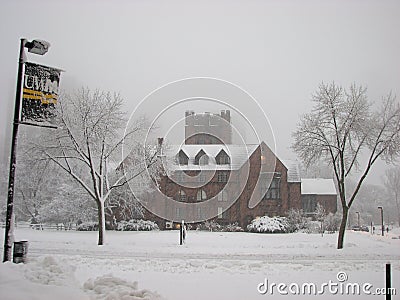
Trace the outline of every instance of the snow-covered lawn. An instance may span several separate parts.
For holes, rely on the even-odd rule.
[[[347,280],[343,283],[371,283],[373,287],[371,291],[385,286],[384,270],[387,262],[392,262],[392,280],[399,296],[400,290],[400,231],[395,231],[384,237],[363,232],[346,232],[345,248],[341,250],[336,249],[337,234],[326,234],[322,237],[318,234],[295,233],[291,234],[262,234],[242,232],[234,233],[206,232],[189,231],[185,245],[179,246],[179,231],[127,232],[108,231],[106,235],[106,246],[96,246],[97,232],[56,231],[42,231],[18,228],[15,233],[17,240],[29,240],[29,263],[16,265],[11,263],[0,264],[0,299],[168,299],[172,300],[187,299],[240,299],[287,298],[291,295],[281,295],[275,290],[273,296],[268,293],[262,296],[257,290],[257,286],[267,278],[269,283],[301,284],[307,282],[314,282],[318,286],[330,280],[338,282],[337,277],[338,272],[346,272]],[[345,296],[345,299],[383,299],[383,296],[364,295],[358,296]],[[334,299],[344,297],[340,295],[331,295],[326,291],[324,295],[316,295],[317,299]],[[295,299],[310,299],[310,295],[301,296],[295,295]]]

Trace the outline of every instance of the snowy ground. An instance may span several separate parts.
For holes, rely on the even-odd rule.
[[[96,246],[97,232],[56,231],[41,231],[16,228],[16,240],[29,240],[29,263],[25,265],[8,263],[0,265],[0,299],[168,299],[172,300],[187,299],[244,299],[287,298],[291,295],[281,295],[275,290],[272,297],[269,291],[262,296],[257,290],[258,285],[267,278],[269,283],[300,284],[312,282],[319,286],[330,281],[338,283],[337,274],[344,271],[348,277],[344,283],[370,283],[373,287],[369,289],[372,293],[385,286],[384,268],[387,261],[392,263],[392,276],[393,286],[397,288],[397,294],[393,299],[398,298],[400,293],[400,229],[384,237],[363,232],[347,232],[344,250],[336,250],[336,234],[317,235],[301,233],[287,234],[226,233],[189,231],[186,245],[178,246],[178,231],[135,232],[107,232],[105,246]],[[331,295],[325,289],[325,294],[313,296],[318,299],[384,299],[384,296],[369,295],[353,296]],[[294,295],[295,299],[310,299],[310,295]]]

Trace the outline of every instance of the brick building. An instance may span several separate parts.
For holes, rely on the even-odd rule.
[[[199,207],[188,209],[183,209],[172,204],[164,207],[157,207],[158,211],[163,210],[171,216],[172,221],[178,223],[182,220],[201,219],[211,213],[214,220],[221,224],[226,224],[236,222],[243,228],[249,224],[251,220],[259,216],[284,216],[291,208],[298,209],[304,209],[308,214],[312,214],[318,202],[322,204],[328,212],[336,212],[336,204],[337,200],[336,191],[332,179],[317,181],[301,180],[297,162],[282,161],[275,155],[265,143],[248,145],[231,145],[232,137],[230,113],[227,109],[219,114],[206,113],[197,115],[192,111],[186,111],[185,116],[185,145],[173,145],[163,148],[163,153],[172,162],[169,166],[168,176],[161,176],[159,183],[159,188],[162,194],[179,202],[190,203],[199,203],[210,200],[211,204],[206,207]],[[156,221],[162,229],[167,222],[147,211],[146,218]],[[160,202],[156,198],[148,205],[151,212]]]

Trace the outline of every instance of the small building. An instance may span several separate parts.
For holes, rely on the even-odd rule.
[[[303,212],[307,215],[311,216],[315,213],[316,207],[318,203],[324,207],[327,212],[336,213],[337,209],[337,193],[335,185],[333,179],[311,178],[301,178],[301,203]]]

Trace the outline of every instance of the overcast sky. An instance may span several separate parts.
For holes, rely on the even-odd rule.
[[[0,120],[1,124],[0,134],[2,157],[8,157],[16,79],[19,39],[23,37],[30,39],[38,38],[51,42],[51,48],[45,56],[29,55],[29,60],[65,70],[61,78],[61,88],[66,89],[82,86],[120,92],[126,101],[128,114],[150,92],[171,81],[200,76],[217,78],[231,82],[243,88],[257,99],[269,118],[276,140],[276,150],[279,156],[285,158],[296,158],[289,148],[292,142],[291,134],[295,128],[300,114],[308,112],[312,105],[310,97],[320,83],[334,81],[346,87],[354,82],[367,86],[370,101],[377,101],[389,91],[400,96],[400,1],[352,1],[348,0],[338,1],[159,1],[20,1],[2,0],[0,4],[0,88],[2,92]],[[385,166],[382,162],[368,181],[377,180]],[[153,109],[162,110],[164,103],[154,103]],[[247,118],[252,119],[251,111],[246,111]]]

